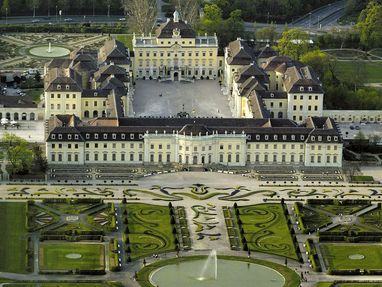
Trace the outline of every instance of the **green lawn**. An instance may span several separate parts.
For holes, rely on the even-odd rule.
[[[274,254],[294,259],[298,259],[291,235],[290,234],[286,218],[281,204],[275,204],[271,203],[269,204],[262,204],[249,206],[239,207],[240,219],[242,223],[242,226],[247,243],[250,250]]]
[[[0,238],[0,271],[7,272],[22,273],[26,273],[27,263],[27,259],[26,255],[27,245],[26,214],[26,203],[2,202],[0,204],[0,228],[2,235]]]
[[[52,270],[72,270],[76,269],[85,270],[104,270],[105,266],[105,253],[104,246],[100,244],[89,244],[67,243],[47,243],[45,242],[40,245],[39,256],[39,266],[41,271]],[[73,253],[82,255],[82,257],[78,259],[72,259],[65,257],[69,254],[73,254]]]
[[[335,285],[335,286],[342,287],[382,287],[382,282],[380,283],[344,283]],[[319,282],[321,283],[317,283],[315,287],[332,287],[334,286],[333,283],[327,282]]]
[[[368,62],[346,61],[338,61],[336,65],[336,69],[341,79],[349,79],[353,77],[358,74],[354,70],[357,65],[364,75],[366,83],[382,83],[382,62]]]
[[[127,204],[127,213],[128,227],[129,231],[128,235],[130,243],[131,254],[131,258],[134,259],[139,257],[146,256],[156,253],[160,253],[175,250],[175,238],[172,232],[172,227],[170,223],[170,217],[169,208],[166,206],[160,206],[145,204]]]
[[[374,182],[374,178],[371,176],[351,176],[351,180],[353,181],[362,182]]]
[[[315,287],[332,287],[333,285],[333,283],[329,282],[320,282],[316,284]]]
[[[325,263],[331,270],[352,270],[356,269],[377,270],[382,270],[382,245],[378,244],[321,244],[320,247],[324,257]],[[348,257],[355,254],[359,254],[365,256],[365,258],[360,260],[353,260]]]
[[[116,40],[120,41],[120,42],[124,43],[125,46],[131,51],[133,51],[132,41],[133,37],[133,35],[131,34],[120,34],[116,36]]]

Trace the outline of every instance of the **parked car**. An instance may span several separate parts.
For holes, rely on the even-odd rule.
[[[66,18],[65,17],[64,22],[71,22],[74,20],[71,18]]]
[[[40,21],[40,19],[34,19],[33,18],[32,23],[39,23]]]
[[[119,17],[119,21],[126,21],[126,18],[125,17],[121,17],[120,19]]]

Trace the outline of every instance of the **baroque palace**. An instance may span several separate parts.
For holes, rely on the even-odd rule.
[[[224,56],[218,56],[218,40],[216,36],[198,36],[187,23],[180,19],[176,11],[174,17],[159,27],[155,36],[151,35],[133,36],[134,57],[119,41],[110,40],[98,51],[80,49],[72,52],[70,58],[54,60],[45,66],[45,114],[47,121],[46,149],[49,165],[119,164],[140,165],[206,165],[217,164],[227,166],[288,165],[342,167],[342,138],[334,120],[323,115],[323,91],[320,80],[311,68],[284,56],[280,56],[269,47],[257,47],[254,41],[235,40],[224,50]],[[132,83],[134,78],[174,81],[178,80],[191,81],[202,79],[221,79],[234,118],[196,118],[182,117],[160,118],[134,118],[131,104],[133,92]]]

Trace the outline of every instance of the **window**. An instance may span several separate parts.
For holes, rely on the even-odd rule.
[[[268,162],[268,155],[266,153],[264,156],[264,162]]]
[[[300,86],[300,91],[304,91],[304,87],[302,86]]]
[[[255,158],[256,162],[259,162],[260,158],[260,155],[258,154],[256,154]]]
[[[296,111],[297,107],[296,105],[293,105],[293,110]]]
[[[121,161],[125,161],[125,153],[121,153]]]
[[[311,163],[314,163],[314,155],[312,155],[311,158]]]
[[[314,109],[316,112],[318,110],[318,106],[315,106]]]
[[[103,161],[107,161],[107,153],[104,153],[103,156]]]
[[[85,101],[85,106],[88,107],[89,103],[88,101]]]
[[[55,134],[52,134],[51,136],[51,140],[52,138],[54,141],[55,137]],[[53,147],[53,146],[52,145],[52,147]]]
[[[88,161],[90,160],[90,155],[91,154],[87,153],[85,155],[85,160]]]
[[[51,104],[51,109],[54,110],[54,104]]]
[[[220,154],[219,157],[219,162],[222,163],[223,161],[223,154]]]
[[[170,156],[170,154],[167,154],[166,157],[166,161],[169,162],[171,161]]]
[[[134,153],[130,153],[130,161],[134,161]]]
[[[231,150],[232,149],[232,145],[229,144],[228,146],[228,150]]]
[[[228,154],[228,160],[227,160],[229,164],[231,162],[231,158],[232,158],[231,154]]]
[[[51,161],[54,162],[55,160],[55,155],[53,152],[51,155]]]
[[[282,157],[282,162],[285,163],[286,161],[286,155],[283,154]]]
[[[116,139],[116,134],[114,132],[112,135],[112,139]]]
[[[94,134],[94,138],[97,139],[98,139],[98,134]]]
[[[69,153],[67,156],[67,161],[70,162],[71,162],[72,158],[71,154]]]
[[[71,149],[71,144],[68,144],[68,149]]]
[[[337,156],[333,156],[333,163],[337,163]]]
[[[317,163],[321,163],[321,156],[319,154],[317,157]]]
[[[134,143],[130,143],[130,149],[133,149],[134,147]]]
[[[121,139],[125,140],[123,139],[125,139],[125,134],[121,134]]]
[[[143,154],[141,152],[139,155],[139,161],[143,161]]]
[[[293,164],[294,163],[294,159],[295,161],[293,153],[290,158],[290,160]]]
[[[303,95],[300,95],[300,100],[303,100]]]
[[[194,150],[194,152],[197,152],[197,147],[195,145]]]
[[[94,161],[98,161],[98,154],[96,152],[94,155]]]
[[[224,148],[224,146],[222,145],[220,145],[220,150],[223,150]]]
[[[130,134],[130,139],[134,139],[134,134]]]
[[[300,160],[299,160],[301,164],[304,160],[304,158],[303,154],[300,154]]]
[[[61,162],[62,160],[62,154],[58,154],[58,161]]]
[[[328,155],[327,158],[327,163],[330,163],[330,155]]]
[[[106,133],[104,134],[103,135],[103,139],[107,139],[107,137],[108,137]]]
[[[250,162],[251,157],[250,154],[247,154],[247,157],[246,161],[249,162]]]
[[[273,156],[273,162],[277,162],[277,155],[275,153]]]
[[[236,145],[236,150],[240,150],[240,145]]]
[[[114,152],[112,155],[112,161],[116,161],[116,154]]]
[[[313,90],[312,87],[308,87],[308,91],[312,91]]]
[[[51,94],[50,98],[53,99],[54,98],[54,94]]]
[[[170,149],[170,145],[168,143],[167,145],[167,150],[169,150]]]
[[[70,95],[68,94],[66,94],[66,99],[69,99],[70,97]]]
[[[58,137],[58,139],[62,139],[62,134],[59,134]]]
[[[236,154],[236,161],[237,163],[240,162],[240,154]]]
[[[107,147],[107,144],[105,142],[103,146],[106,150]]]
[[[69,107],[69,104],[66,104],[66,108],[68,111]]]

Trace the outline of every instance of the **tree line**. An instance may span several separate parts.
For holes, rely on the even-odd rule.
[[[7,16],[31,16],[35,14],[37,16],[55,16],[58,11],[62,10],[63,15],[107,15],[109,11],[109,4],[110,6],[110,15],[123,15],[123,10],[121,0],[0,0],[1,14],[4,17],[7,12]]]

